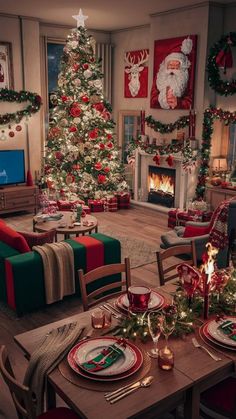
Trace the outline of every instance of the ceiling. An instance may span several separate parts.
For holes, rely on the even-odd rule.
[[[21,0],[1,0],[0,13],[6,13],[23,16],[39,18],[42,21],[57,24],[68,25],[72,27],[76,26],[75,20],[71,16],[78,14],[80,8],[82,8],[83,13],[89,17],[86,21],[86,28],[93,29],[110,31],[148,24],[150,14],[164,11],[198,3],[203,0],[110,0]],[[232,0],[216,0],[217,2],[226,4],[232,2]]]

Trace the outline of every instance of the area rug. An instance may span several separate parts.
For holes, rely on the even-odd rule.
[[[126,236],[121,235],[107,229],[105,229],[99,226],[99,232],[107,235],[119,240],[121,244],[121,259],[124,260],[124,258],[128,257],[130,258],[131,268],[139,267],[156,261],[156,252],[159,246],[149,246],[146,242],[133,238],[133,239]]]

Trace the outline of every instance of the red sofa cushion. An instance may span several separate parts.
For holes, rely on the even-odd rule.
[[[4,223],[0,223],[0,241],[4,242],[5,243],[21,253],[29,252],[30,248],[27,243],[24,237],[20,234],[12,229]]]
[[[204,235],[209,233],[209,227],[204,227],[190,226],[186,226],[185,229],[183,236],[184,238],[200,236]]]

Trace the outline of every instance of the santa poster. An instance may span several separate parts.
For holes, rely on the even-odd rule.
[[[150,50],[146,49],[141,50],[126,52],[124,57],[125,65],[124,78],[125,82],[124,87],[124,98],[142,98],[147,97],[148,93],[148,68],[147,63],[149,55],[149,51]]]
[[[155,41],[154,48],[154,64],[153,81],[150,98],[150,107],[155,108],[171,110],[176,109],[188,109],[193,108],[194,96],[194,84],[197,42],[197,35],[191,35],[187,36]]]

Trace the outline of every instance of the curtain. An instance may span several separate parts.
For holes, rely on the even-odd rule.
[[[103,92],[105,99],[111,103],[112,103],[112,88],[111,90],[112,82],[112,64],[113,46],[112,44],[98,43],[96,43],[95,50],[96,56],[102,60],[101,63],[101,70],[104,76],[103,79]]]

